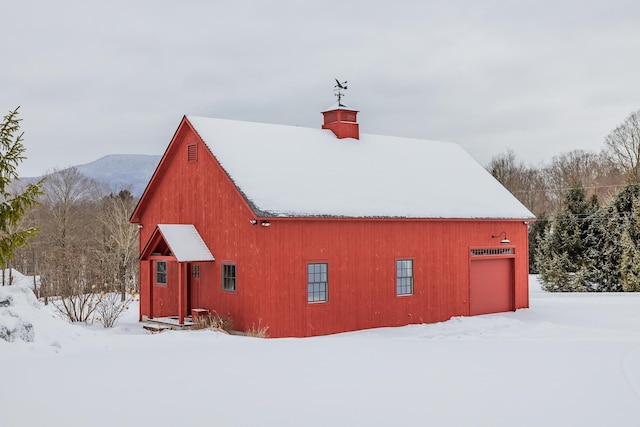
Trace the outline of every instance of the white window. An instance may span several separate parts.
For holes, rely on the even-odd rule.
[[[222,264],[222,275],[223,273],[222,282],[222,286],[223,290],[235,292],[236,290],[236,264]]]
[[[413,260],[406,260],[396,260],[396,289],[397,295],[413,295]]]
[[[167,283],[167,262],[158,260],[157,262],[156,260],[156,284],[162,285],[166,285]]]
[[[323,302],[327,301],[328,270],[328,263],[310,263],[308,266],[308,302]]]

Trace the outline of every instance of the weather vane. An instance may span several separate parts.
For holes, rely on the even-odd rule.
[[[335,80],[337,84],[334,87],[335,96],[338,98],[338,106],[340,107],[344,107],[344,106],[341,101],[342,97],[346,95],[343,94],[343,90],[347,90],[347,81],[342,82],[342,83],[336,78]]]

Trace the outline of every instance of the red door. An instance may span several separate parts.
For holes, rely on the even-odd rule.
[[[514,309],[514,258],[494,258],[484,257],[482,258],[476,258],[471,260],[470,278],[470,314],[475,315],[511,311]]]
[[[200,264],[191,263],[189,264],[188,279],[188,313],[193,309],[202,307],[201,292],[200,268]]]

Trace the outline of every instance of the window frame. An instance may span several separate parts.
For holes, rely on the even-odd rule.
[[[307,304],[313,304],[324,303],[328,302],[329,291],[328,286],[328,262],[307,262]],[[320,267],[318,271],[316,271],[316,267]],[[317,284],[319,288],[315,288]],[[311,271],[312,266],[314,271]],[[324,280],[321,280],[324,276]]]
[[[236,264],[231,262],[226,263],[222,263],[221,273],[222,277],[222,290],[226,292],[237,292],[237,268]],[[232,275],[227,273],[227,269],[233,267]],[[231,287],[227,286],[228,281],[232,281],[233,286]]]
[[[200,278],[200,265],[198,264],[191,264],[191,277],[194,278]]]
[[[410,296],[414,294],[414,260],[410,258],[395,259],[395,272],[396,296]],[[405,283],[408,278],[408,285]],[[405,263],[409,263],[408,267]]]
[[[155,260],[155,283],[156,285],[165,286],[168,284],[168,264],[167,260]],[[164,265],[164,271],[160,271],[159,265]],[[164,281],[161,281],[160,278],[161,275],[164,275]]]

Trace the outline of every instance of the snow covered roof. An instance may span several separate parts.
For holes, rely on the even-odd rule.
[[[158,228],[168,246],[178,262],[214,261],[214,258],[200,235],[193,224],[158,224]]]
[[[501,218],[526,219],[535,216],[457,144],[398,137],[362,134],[359,140],[349,138],[339,139],[329,130],[188,116],[188,120],[257,213],[261,215],[302,217],[317,216],[360,217],[445,218]]]

